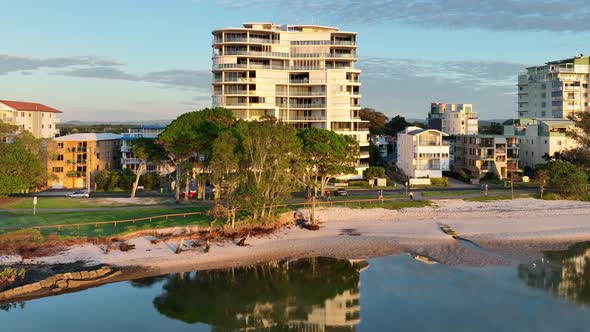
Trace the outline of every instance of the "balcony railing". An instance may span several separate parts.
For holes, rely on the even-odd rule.
[[[78,178],[83,177],[85,176],[84,172],[71,171],[66,173],[66,176],[72,178]]]
[[[282,117],[281,119],[284,121],[325,121],[326,119],[325,117],[319,116],[293,116],[289,117]]]
[[[287,107],[291,108],[300,109],[319,108],[326,108],[326,104],[294,104],[292,103]]]
[[[214,38],[213,43],[217,44],[218,43],[236,43],[234,42],[243,43],[252,43],[273,44],[281,44],[280,40],[269,39],[257,38],[253,38],[231,37],[226,37],[225,39],[219,38]]]

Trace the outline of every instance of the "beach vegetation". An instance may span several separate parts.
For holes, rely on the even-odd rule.
[[[553,160],[541,167],[547,171],[549,177],[548,184],[552,191],[558,194],[562,197],[570,199],[579,199],[584,198],[588,195],[587,190],[588,180],[588,176],[584,170],[567,161],[561,160]]]
[[[47,172],[45,167],[47,159],[47,149],[42,147],[47,143],[41,139],[37,139],[27,132],[23,132],[11,137],[11,143],[0,142],[0,197],[4,197],[12,194],[19,193],[28,192],[33,189],[44,187],[47,182]],[[0,136],[4,135],[0,131]]]

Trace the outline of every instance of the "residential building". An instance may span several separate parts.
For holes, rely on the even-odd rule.
[[[5,123],[17,126],[22,131],[27,131],[37,138],[52,138],[60,133],[56,126],[59,121],[57,117],[62,111],[50,107],[39,103],[27,102],[4,100],[0,100],[0,120]],[[3,141],[9,139],[4,136]]]
[[[448,104],[436,102],[431,103],[431,109],[428,115],[428,124],[429,128],[439,130],[450,135],[469,135],[478,134],[479,127],[477,114],[473,110],[473,104]]]
[[[461,135],[456,137],[455,144],[455,171],[463,170],[468,174],[476,178],[481,178],[489,173],[494,174],[500,179],[505,179],[509,176],[509,172],[517,172],[519,169],[518,165],[519,153],[518,139],[514,136],[490,135],[480,135]]]
[[[58,137],[53,139],[53,144],[51,144],[51,157],[48,163],[48,186],[52,188],[58,188],[75,189],[82,188],[94,190],[94,176],[103,169],[117,169],[119,165],[120,145],[120,135],[108,133],[81,133]]]
[[[578,146],[577,142],[567,135],[568,131],[574,130],[575,127],[573,121],[561,119],[530,119],[523,118],[511,120],[512,124],[505,124],[504,129],[504,135],[517,136],[519,145],[519,155],[520,167],[529,167],[533,168],[538,165],[547,163],[547,157],[552,156],[556,153],[571,149]]]
[[[423,129],[411,126],[398,133],[397,140],[397,166],[404,174],[410,178],[442,178],[442,171],[449,171],[449,144],[444,140],[448,135],[438,130],[430,129]]]
[[[369,140],[368,121],[362,121],[359,116],[360,106],[360,78],[361,70],[355,67],[357,59],[357,33],[341,31],[337,28],[315,25],[278,25],[270,23],[245,23],[241,28],[227,28],[213,31],[213,66],[212,103],[214,107],[224,107],[233,111],[235,117],[242,119],[255,120],[265,116],[273,116],[298,128],[314,127],[331,130],[341,134],[353,136],[361,145],[361,154],[357,169],[360,175],[368,165],[368,154]]]
[[[130,169],[135,172],[137,171],[142,161],[133,154],[132,147],[133,141],[139,138],[155,139],[165,128],[164,126],[140,126],[142,127],[130,128],[127,133],[123,133],[121,136],[121,143],[120,147],[121,157],[121,169]],[[146,172],[156,172],[161,173],[162,171],[161,166],[148,162]]]
[[[370,137],[370,142],[378,148],[381,156],[383,158],[387,157],[389,153],[388,152],[388,146],[393,143],[393,141],[392,137],[387,136],[383,135],[375,135]]]
[[[590,90],[588,86],[590,70],[590,57],[581,55],[577,57],[549,62],[543,65],[531,67],[520,73],[518,79],[518,118],[560,118],[564,119],[575,112],[590,110],[588,93]]]

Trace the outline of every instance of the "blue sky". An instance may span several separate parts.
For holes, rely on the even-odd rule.
[[[64,0],[42,1],[22,0],[18,1],[0,0],[3,15],[0,35],[0,99],[35,101],[63,110],[62,120],[142,120],[171,119],[182,113],[210,105],[211,30],[239,25],[243,22],[259,21],[294,24],[319,24],[337,26],[344,30],[359,32],[359,67],[363,69],[362,106],[375,108],[391,116],[399,114],[411,118],[425,118],[431,101],[472,103],[482,119],[508,118],[515,116],[515,87],[518,71],[525,67],[590,51],[590,2],[579,0],[563,2],[548,0],[499,0],[483,3],[467,0],[350,1],[220,0],[126,0],[80,1]]]

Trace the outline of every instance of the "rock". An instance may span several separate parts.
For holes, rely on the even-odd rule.
[[[71,273],[72,275],[72,279],[77,279],[75,280],[81,279],[81,275],[80,272],[75,272]]]
[[[81,278],[79,279],[88,279],[89,277],[88,271],[81,271],[80,274],[81,274]]]
[[[56,286],[61,289],[64,289],[68,287],[68,282],[65,280],[60,280],[56,282]]]
[[[67,280],[72,279],[73,279],[72,274],[73,273],[71,273],[67,272],[69,273],[64,273],[63,275],[63,279]]]
[[[49,288],[55,285],[56,280],[49,280],[49,278],[41,281],[40,280],[40,284],[42,288]]]
[[[88,274],[90,279],[94,279],[98,277],[98,275],[96,271],[89,271]]]

